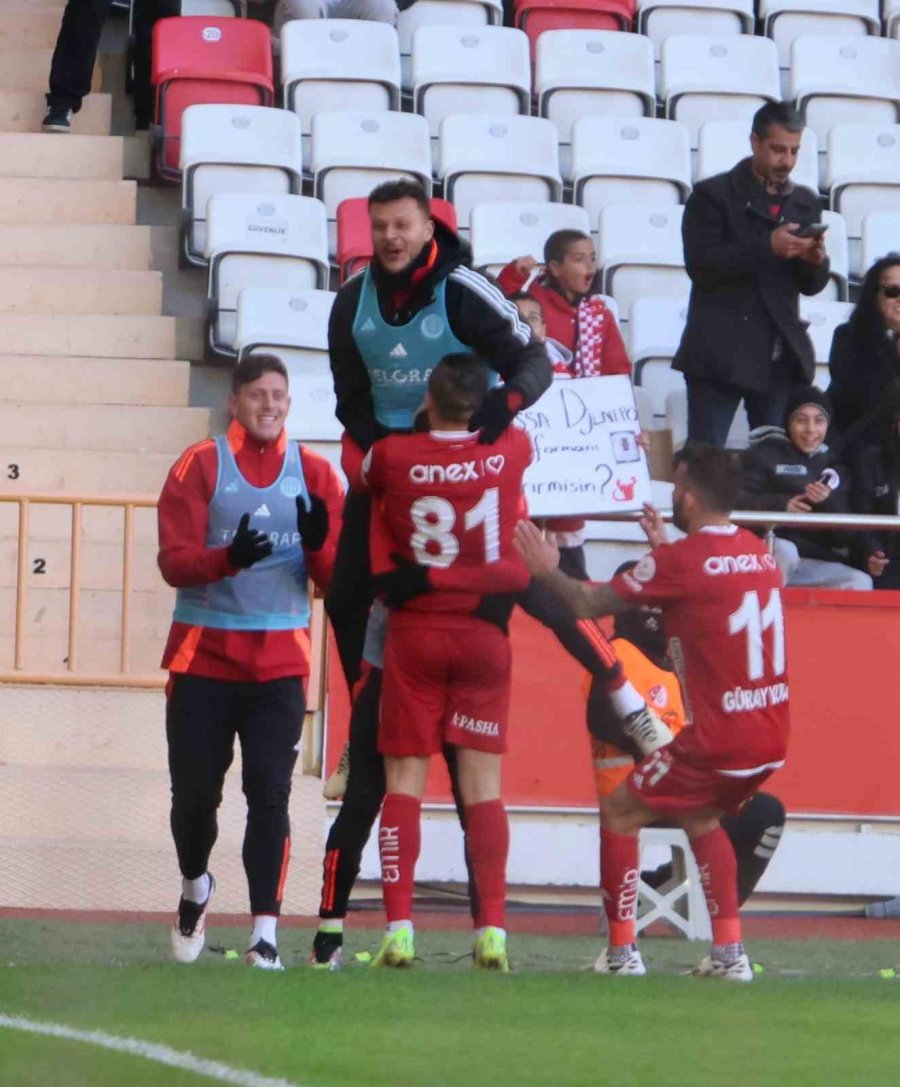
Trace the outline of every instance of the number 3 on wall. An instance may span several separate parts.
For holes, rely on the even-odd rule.
[[[754,590],[746,592],[738,609],[729,616],[729,633],[733,635],[746,631],[747,673],[749,680],[759,680],[764,676],[765,668],[763,635],[765,631],[771,628],[773,633],[772,664],[774,677],[783,674],[785,670],[785,643],[783,609],[779,589],[773,589],[764,608],[760,604],[759,593]]]
[[[449,567],[458,556],[460,548],[459,540],[452,530],[455,526],[456,514],[453,505],[443,497],[431,496],[418,499],[410,507],[410,514],[415,530],[410,539],[410,546],[419,564],[441,568]],[[470,531],[480,525],[484,525],[484,550],[486,563],[498,562],[500,555],[499,518],[499,488],[488,488],[474,506],[464,514],[464,531]],[[439,550],[428,550],[429,542]]]

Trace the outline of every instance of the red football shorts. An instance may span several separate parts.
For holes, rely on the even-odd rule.
[[[382,754],[400,757],[435,755],[446,743],[495,754],[505,753],[510,700],[511,654],[508,637],[494,625],[469,615],[393,611],[390,618],[386,643],[378,747]]]
[[[655,812],[674,815],[686,811],[708,808],[729,812],[739,809],[761,786],[774,771],[770,769],[745,777],[726,774],[686,758],[675,739],[672,743],[648,756],[635,766],[625,783],[629,790]]]

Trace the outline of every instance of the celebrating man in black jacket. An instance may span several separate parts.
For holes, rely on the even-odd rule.
[[[395,431],[411,431],[424,398],[430,371],[444,355],[471,351],[484,359],[504,383],[491,389],[471,423],[471,429],[481,429],[481,442],[494,442],[521,408],[531,405],[551,384],[551,368],[545,349],[497,287],[469,267],[470,249],[451,230],[432,219],[427,195],[417,182],[399,179],[379,185],[369,197],[374,258],[370,266],[343,285],[334,303],[329,326],[329,351],[337,401],[337,416],[344,427],[343,458],[346,474],[352,479],[364,454],[377,439]],[[350,494],[347,502],[335,576],[326,602],[347,679],[353,684],[358,672],[369,602],[368,524],[369,498]]]
[[[688,401],[688,438],[724,446],[737,406],[744,400],[751,428],[781,424],[788,392],[796,382],[812,382],[815,363],[813,349],[798,312],[799,294],[815,295],[825,287],[830,272],[821,229],[817,195],[792,183],[789,176],[797,160],[803,126],[802,117],[787,103],[769,103],[754,115],[751,137],[752,156],[739,163],[730,171],[699,182],[686,204],[683,222],[685,261],[692,285],[687,324],[673,366],[686,375]]]

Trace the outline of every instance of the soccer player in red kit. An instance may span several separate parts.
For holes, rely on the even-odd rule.
[[[523,510],[522,477],[533,453],[526,432],[512,426],[488,447],[466,426],[488,389],[487,369],[474,355],[446,355],[430,374],[426,404],[431,432],[388,436],[371,447],[363,464],[363,479],[372,491],[395,563],[422,566],[429,589],[390,612],[385,654],[378,750],[385,756],[387,788],[378,832],[388,929],[374,966],[409,966],[414,958],[412,907],[414,869],[420,849],[420,811],[430,759],[450,743],[458,749],[459,787],[464,808],[466,842],[478,899],[474,961],[479,968],[508,970],[504,913],[509,829],[500,789],[501,756],[507,747],[511,657],[506,625],[512,600],[499,616],[486,595],[524,589],[529,575],[513,549],[513,532]],[[383,557],[373,539],[373,570],[384,569]]]
[[[516,527],[516,547],[528,567],[582,616],[616,613],[636,604],[661,607],[670,654],[681,683],[689,725],[669,744],[645,758],[601,806],[601,882],[611,944],[596,961],[595,970],[625,976],[646,973],[635,941],[639,870],[638,833],[642,827],[662,817],[673,819],[688,833],[700,872],[712,922],[713,948],[694,973],[749,982],[754,975],[743,947],[739,920],[735,853],[719,820],[742,805],[784,761],[789,731],[788,686],[780,576],[774,560],[758,537],[730,523],[730,513],[741,485],[736,455],[712,447],[688,443],[677,461],[673,499],[674,523],[688,535],[670,544],[660,513],[647,506],[641,524],[653,549],[635,568],[602,585],[586,585],[565,577],[556,567],[556,549],[527,521]]]

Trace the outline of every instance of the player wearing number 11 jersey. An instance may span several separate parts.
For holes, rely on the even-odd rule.
[[[780,573],[760,539],[728,521],[741,481],[735,455],[708,446],[688,445],[677,463],[673,500],[675,525],[687,532],[686,538],[669,544],[660,514],[648,506],[641,524],[654,548],[634,569],[615,577],[609,585],[588,586],[569,580],[555,568],[555,554],[533,526],[524,522],[517,529],[516,544],[528,567],[582,615],[614,614],[635,605],[660,606],[670,655],[680,679],[688,724],[671,743],[639,762],[627,780],[604,799],[601,808],[601,878],[611,945],[597,961],[597,972],[625,975],[645,973],[635,940],[639,888],[638,831],[659,818],[672,818],[686,830],[698,863],[712,923],[713,951],[697,972],[749,982],[753,975],[741,942],[735,853],[719,822],[723,815],[740,807],[785,760],[789,728],[788,689]]]
[[[522,590],[529,575],[512,547],[513,531],[522,511],[522,477],[531,457],[531,443],[524,431],[511,427],[488,447],[466,427],[488,389],[486,368],[472,355],[450,355],[437,364],[429,380],[426,405],[431,432],[388,436],[371,447],[363,466],[363,480],[373,492],[373,525],[382,525],[391,560],[421,568],[429,589],[391,611],[385,649],[379,747],[385,758],[387,789],[378,833],[388,930],[374,966],[406,966],[413,958],[411,914],[414,870],[420,846],[420,809],[430,758],[451,743],[457,750],[458,781],[463,806],[467,850],[477,894],[475,964],[486,968],[507,970],[504,923],[508,822],[500,795],[500,758],[506,747],[511,661],[505,618],[497,619],[483,604],[484,594]],[[372,565],[376,576],[386,565],[373,538]]]

